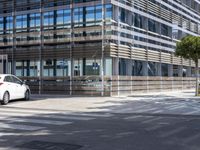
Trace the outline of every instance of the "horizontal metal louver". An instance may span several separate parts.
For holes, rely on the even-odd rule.
[[[171,64],[172,63],[172,59],[170,58],[172,58],[170,53],[165,53],[161,52],[161,62]]]
[[[177,57],[173,55],[172,58],[173,58],[173,62],[172,63],[176,65],[181,65],[182,64],[182,60],[181,57]]]
[[[159,16],[160,10],[159,6],[151,2],[148,2],[147,9],[148,7],[148,11],[158,16]]]
[[[134,0],[134,6],[138,8],[146,11],[147,7],[147,3],[146,0]]]
[[[136,48],[132,48],[132,59],[139,60],[147,60],[147,53],[145,49]]]
[[[161,7],[160,15],[162,18],[171,22],[172,18],[171,17],[171,12],[170,11],[165,9]]]
[[[151,61],[156,62],[160,62],[160,52],[156,51],[148,50],[148,60]]]

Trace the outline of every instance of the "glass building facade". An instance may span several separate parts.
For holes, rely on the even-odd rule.
[[[196,0],[53,0],[13,0],[9,1],[5,0],[0,0],[0,54],[4,55],[8,55],[8,64],[7,72],[11,73],[30,81],[35,81],[50,80],[56,82],[66,77],[70,80],[74,77],[93,76],[150,76],[183,77],[190,77],[194,75],[194,62],[174,56],[176,42],[186,35],[194,35],[198,36],[200,33],[200,1]],[[72,82],[68,85],[72,86]]]

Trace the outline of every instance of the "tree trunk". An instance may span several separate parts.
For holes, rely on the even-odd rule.
[[[195,62],[196,69],[195,67],[196,79],[196,91],[195,95],[198,96],[199,82],[198,80],[199,76],[198,62],[198,59],[196,63]]]

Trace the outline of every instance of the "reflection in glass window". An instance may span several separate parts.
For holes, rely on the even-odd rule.
[[[23,65],[22,61],[17,61],[16,64],[16,76],[23,76]]]
[[[37,72],[37,61],[30,61],[30,66],[29,71],[30,71],[29,75],[32,76],[37,76],[38,75]]]
[[[100,25],[102,21],[102,7],[103,6],[99,5],[97,6],[96,7],[96,25]]]
[[[145,17],[144,17],[140,15],[135,13],[134,16],[134,26],[136,27],[145,29],[145,24],[144,23]]]
[[[168,64],[162,64],[161,66],[162,72],[162,76],[168,76]]]
[[[80,59],[76,60],[74,60],[74,76],[81,76],[82,75],[83,61]]]
[[[156,22],[154,20],[150,19],[148,19],[148,30],[152,32],[156,32]]]
[[[52,59],[47,59],[49,60],[45,60],[43,63],[43,76],[47,76],[50,77],[50,76],[54,76],[54,63],[53,65],[54,61]]]
[[[112,6],[113,5],[110,4],[106,5],[106,19],[112,19]]]
[[[6,23],[5,21],[6,25],[6,32],[7,34],[12,33],[13,33],[13,17],[9,16],[7,17],[6,18]]]
[[[70,27],[71,21],[71,13],[69,9],[65,10],[64,11],[64,23],[66,27]]]
[[[173,76],[177,77],[178,75],[178,65],[173,65]]]
[[[123,8],[121,8],[121,9],[120,13],[121,11],[120,15],[120,21],[124,23],[126,23],[126,10]]]
[[[56,19],[57,25],[60,25],[64,23],[64,16],[63,18],[64,14],[64,10],[57,10],[57,18]]]
[[[83,8],[75,8],[74,11],[74,26],[77,27],[82,27],[83,25]]]
[[[32,28],[36,27],[40,27],[40,14],[38,13],[33,13],[35,14],[30,14],[30,27]]]
[[[86,59],[85,70],[85,75],[100,75],[100,60]]]
[[[44,15],[44,26],[53,26],[54,22],[54,15],[53,11],[49,12],[45,12]]]
[[[61,60],[57,60],[56,63],[56,76],[68,76],[68,72],[69,74],[68,70],[69,66],[68,68],[68,60],[66,59],[59,59]]]
[[[161,34],[166,36],[170,36],[170,27],[166,26],[168,25],[162,24],[161,25]]]
[[[96,23],[94,22],[95,20],[95,15],[94,11],[95,9],[94,8],[96,7],[91,6],[93,7],[86,7],[86,26],[92,26]]]
[[[136,60],[135,60],[133,64],[133,70],[132,74],[135,76],[142,76],[143,74],[142,69],[143,71],[143,66],[142,61]]]
[[[0,34],[3,34],[4,26],[4,18],[2,17],[0,17]]]
[[[57,10],[56,15],[56,24],[59,25],[57,28],[63,28],[67,26],[68,28],[69,26],[71,21],[70,10]]]
[[[19,15],[21,16],[16,16],[16,29],[28,28],[27,27],[27,15]]]
[[[157,63],[155,62],[148,62],[148,75],[151,76],[156,76],[157,74]]]

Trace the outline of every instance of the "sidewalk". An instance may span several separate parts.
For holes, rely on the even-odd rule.
[[[122,105],[122,103],[134,101],[138,101],[146,99],[148,102],[148,99],[155,99],[160,98],[158,99],[170,98],[174,99],[179,98],[183,98],[187,99],[187,100],[191,98],[194,99],[199,99],[199,97],[195,97],[195,95],[194,90],[185,90],[183,91],[163,92],[135,94],[131,96],[107,97],[72,97],[61,95],[62,96],[56,95],[32,95],[31,100],[29,101],[19,101],[8,103],[10,104],[6,107],[24,108],[28,109],[49,110],[61,112],[105,112],[109,110],[106,108],[113,106]]]

